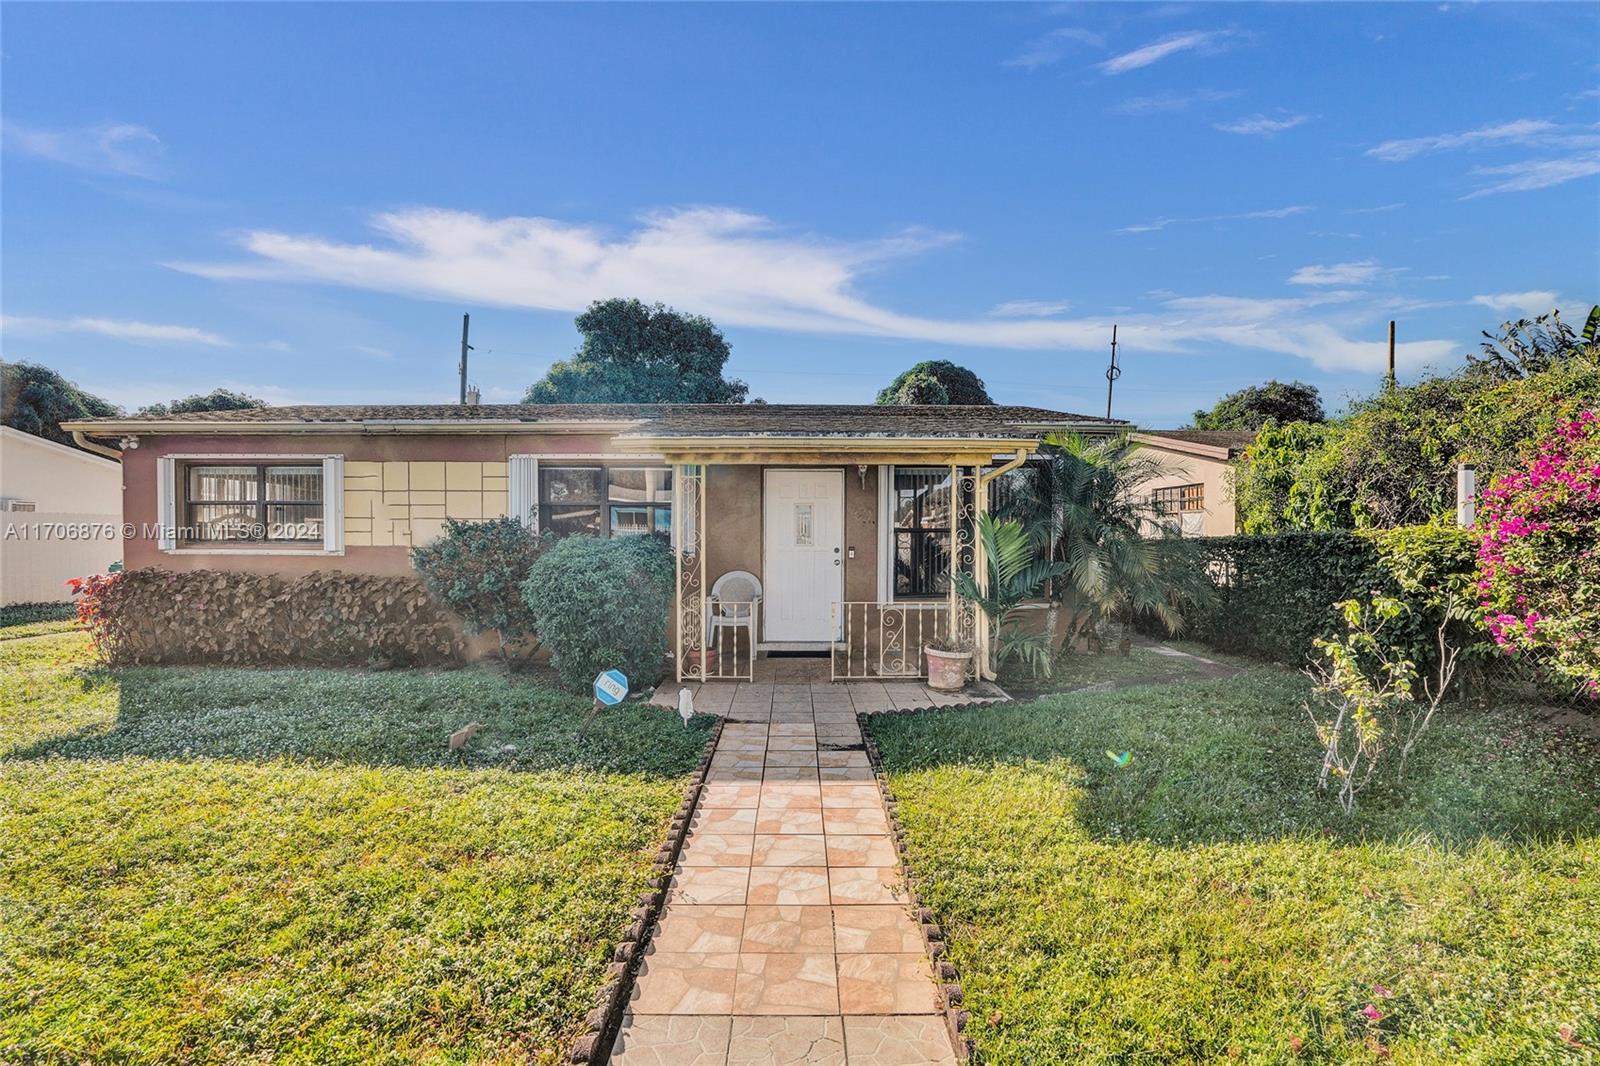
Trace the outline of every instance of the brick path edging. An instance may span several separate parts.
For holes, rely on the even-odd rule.
[[[668,833],[653,862],[649,890],[640,894],[630,915],[631,921],[615,948],[606,972],[608,978],[598,994],[596,1006],[586,1015],[584,1032],[575,1040],[565,1061],[574,1064],[603,1064],[609,1057],[610,1049],[618,1033],[643,951],[656,931],[673,872],[685,842],[703,788],[705,777],[721,736],[725,719],[719,717],[686,788],[682,804],[673,816]]]
[[[964,995],[958,971],[948,956],[945,935],[931,909],[923,906],[917,897],[906,839],[907,833],[900,820],[898,802],[889,787],[879,748],[867,724],[869,714],[857,714],[857,721],[863,737],[863,743],[886,809],[891,835],[902,869],[909,903],[916,917],[925,947],[935,968],[946,1025],[959,1062],[976,1062],[977,1051],[974,1040],[964,1034],[971,1014],[963,1008]],[[900,709],[881,714],[918,714],[927,711],[969,710],[992,705],[993,701],[983,700],[970,703]]]

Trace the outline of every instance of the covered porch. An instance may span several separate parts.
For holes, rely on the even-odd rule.
[[[866,681],[868,688],[848,695],[852,708],[858,698],[873,711],[971,701],[971,693],[952,698],[927,690],[924,645],[946,637],[975,650],[972,681],[993,681],[986,620],[973,604],[957,595],[954,576],[966,572],[981,580],[987,569],[977,531],[978,517],[988,511],[993,480],[1024,463],[1037,447],[1037,439],[1010,435],[916,436],[643,435],[629,445],[660,454],[673,470],[672,539],[677,567],[673,609],[675,678],[680,684],[728,681],[774,686],[774,704],[786,686]],[[909,467],[944,477],[949,543],[931,564],[942,568],[938,598],[899,598],[883,592],[898,560],[884,530],[892,524],[886,471]],[[813,653],[810,659],[767,658],[774,651]],[[718,701],[737,698],[721,692],[699,698]]]
[[[822,720],[849,721],[857,714],[871,714],[1009,700],[1007,693],[991,682],[976,681],[961,693],[934,691],[916,677],[836,681],[825,657],[758,657],[749,680],[711,678],[705,681],[685,680],[678,684],[663,684],[650,701],[655,706],[676,708],[681,690],[689,689],[696,712],[744,721],[775,721],[800,720],[811,714]]]

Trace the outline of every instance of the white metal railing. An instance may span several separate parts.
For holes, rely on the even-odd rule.
[[[913,678],[926,676],[924,645],[950,635],[950,604],[945,601],[921,601],[886,603],[874,601],[842,601],[833,603],[832,615],[834,638],[831,650],[832,678],[836,680],[883,678]]]

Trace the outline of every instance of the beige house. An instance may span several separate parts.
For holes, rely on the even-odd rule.
[[[0,605],[70,600],[66,580],[103,571],[122,557],[122,468],[118,462],[8,427],[0,427]]]
[[[952,591],[951,571],[984,572],[973,527],[994,482],[1029,459],[1047,432],[1110,434],[1126,423],[1027,406],[903,407],[824,405],[618,405],[546,405],[290,407],[67,422],[64,428],[121,443],[125,473],[124,513],[138,528],[126,548],[127,565],[296,573],[325,567],[377,573],[410,573],[409,549],[438,535],[447,518],[477,520],[509,515],[556,535],[664,535],[674,545],[679,573],[673,622],[679,680],[748,675],[758,652],[811,650],[831,655],[834,677],[918,677],[924,672],[922,645],[940,635],[980,638],[984,621]]]
[[[1237,533],[1237,513],[1232,493],[1231,466],[1253,441],[1256,434],[1246,431],[1184,430],[1151,430],[1130,434],[1130,439],[1159,460],[1169,473],[1145,483],[1136,490],[1161,509],[1164,521],[1185,536],[1223,536]]]

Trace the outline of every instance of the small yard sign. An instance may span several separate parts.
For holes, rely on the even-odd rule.
[[[627,696],[629,689],[628,678],[618,670],[613,669],[604,672],[596,677],[593,688],[595,699],[600,703],[610,706],[619,703]]]

